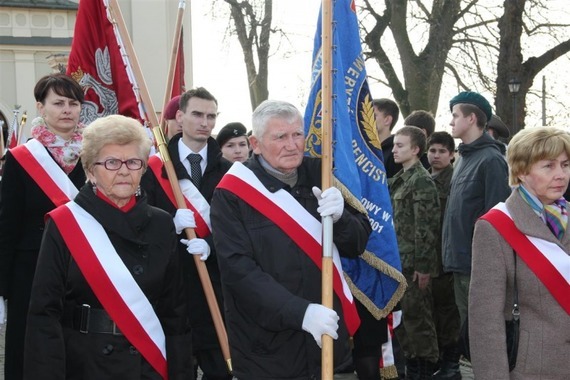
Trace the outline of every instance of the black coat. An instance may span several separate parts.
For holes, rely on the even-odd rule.
[[[215,244],[217,250],[224,294],[230,347],[235,376],[241,379],[267,380],[276,378],[297,379],[320,378],[321,352],[312,335],[302,330],[302,324],[305,312],[310,303],[321,303],[321,271],[306,254],[279,227],[229,191],[217,188],[212,199],[211,217]],[[318,202],[311,190],[313,186],[321,186],[321,160],[305,157],[298,171],[298,183],[292,188],[267,173],[255,156],[245,163],[255,174],[269,191],[287,190],[311,214],[320,221],[320,217],[317,212]],[[364,251],[371,229],[366,216],[346,205],[342,217],[334,225],[334,241],[341,255],[347,257],[356,257]],[[348,338],[339,299],[334,296],[334,307],[340,317],[338,337],[334,344],[335,367],[341,368],[351,360]]]
[[[103,308],[70,253],[56,225],[52,220],[48,220],[38,260],[38,267],[33,285],[25,344],[25,379],[79,379],[83,380],[115,379],[126,380],[162,378],[129,342],[124,336],[95,333],[82,334],[68,323],[69,313],[82,304],[87,304],[96,309]],[[176,249],[176,237],[171,217],[163,211],[148,205],[143,196],[130,211],[124,212],[116,208],[94,194],[88,183],[74,200],[101,224],[118,254],[153,307],[165,333],[169,379],[192,379],[191,344],[183,288]]]
[[[187,251],[185,245],[178,244],[179,252],[184,271],[184,281],[186,285],[188,310],[192,327],[193,345],[195,350],[208,348],[219,347],[216,333],[204,293],[193,258]],[[223,176],[231,168],[231,163],[222,157],[221,151],[214,138],[208,138],[207,166],[201,180],[199,191],[207,201],[211,201],[214,190]],[[169,199],[158,182],[152,170],[147,170],[141,181],[141,186],[147,195],[149,204],[166,211],[173,217],[177,209]],[[214,246],[211,236],[205,239],[211,247],[211,254],[206,264],[218,303],[221,309],[223,303],[219,272]],[[179,156],[178,142],[183,134],[178,134],[169,141],[168,150],[178,179],[191,179]],[[163,167],[162,178],[167,178],[166,172]]]
[[[8,150],[6,157],[2,179],[0,211],[0,295],[9,299],[11,291],[14,287],[19,285],[23,277],[29,278],[31,284],[44,228],[44,220],[45,214],[54,209],[55,205],[40,188],[32,177],[35,173],[27,173]],[[68,176],[68,177],[79,190],[87,180],[80,160]],[[22,256],[24,250],[26,258]]]
[[[6,335],[6,360],[5,364],[6,380],[22,379],[23,344],[30,293],[32,283],[36,267],[37,259],[44,227],[44,215],[54,209],[55,205],[45,194],[33,179],[34,173],[28,173],[13,156],[9,150],[5,158],[1,189],[0,218],[0,295],[9,299],[9,308]],[[78,189],[85,183],[86,177],[80,161],[68,175],[69,178]]]

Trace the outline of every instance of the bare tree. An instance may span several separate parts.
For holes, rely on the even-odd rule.
[[[246,67],[252,109],[255,109],[260,103],[268,98],[268,63],[270,48],[270,42],[272,15],[272,0],[257,1],[253,0],[223,0],[230,6],[231,16],[234,23],[235,30],[244,55],[244,60]]]
[[[431,10],[424,1],[383,0],[382,11],[378,11],[380,1],[364,0],[362,11],[365,20],[363,24],[365,45],[369,48],[364,54],[378,63],[385,77],[386,84],[391,88],[404,116],[416,109],[424,109],[436,113],[444,76],[448,75],[455,80],[458,90],[483,89],[495,94],[496,113],[509,125],[513,124],[512,102],[508,89],[508,81],[515,76],[520,80],[518,126],[524,126],[526,96],[537,74],[550,63],[570,51],[570,41],[567,37],[556,40],[550,39],[549,44],[534,45],[532,52],[538,51],[542,54],[523,59],[523,52],[528,54],[529,49],[523,49],[523,42],[540,33],[548,32],[551,37],[566,31],[567,25],[554,24],[540,15],[547,9],[545,0],[505,0],[502,6],[495,1],[463,0],[431,0]],[[384,46],[389,33],[397,48],[397,54],[390,53]],[[367,27],[366,20],[372,20],[372,27]]]
[[[555,25],[547,20],[543,23],[530,15],[532,8],[543,8],[547,6],[540,1],[506,0],[504,4],[504,13],[498,24],[501,37],[497,68],[497,76],[496,83],[497,87],[495,104],[497,111],[511,121],[510,126],[517,126],[512,134],[523,128],[526,114],[526,96],[538,73],[555,60],[570,51],[570,39],[556,41],[550,49],[536,49],[543,54],[523,59],[521,43],[523,33],[528,36],[545,33],[552,37],[556,38],[553,29],[560,26],[564,27],[568,25]],[[508,83],[513,77],[521,82],[518,98],[521,100],[518,104],[516,112],[513,112],[514,102],[510,101]],[[525,11],[525,3],[529,3],[530,7]],[[512,115],[516,115],[517,119],[515,123]]]

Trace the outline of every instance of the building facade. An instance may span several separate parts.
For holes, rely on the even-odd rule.
[[[4,122],[4,128],[14,122],[15,106],[19,105],[18,123],[23,112],[27,111],[28,118],[20,142],[25,141],[29,133],[31,121],[36,115],[36,108],[33,89],[38,79],[47,74],[65,69],[72,41],[79,0],[0,0],[0,123]],[[179,6],[186,2],[177,0],[118,0],[123,16],[156,111],[161,112],[172,47],[172,42]],[[185,75],[186,87],[190,88],[192,84],[192,58],[190,2],[187,2],[183,24],[184,29]],[[84,1],[104,1],[102,0],[80,0]]]

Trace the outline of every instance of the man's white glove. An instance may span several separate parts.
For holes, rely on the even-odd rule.
[[[317,212],[323,217],[331,215],[334,222],[338,221],[342,215],[344,208],[344,200],[340,191],[335,187],[331,187],[327,189],[323,192],[317,187],[312,188],[313,193],[318,200],[319,208],[318,206]]]
[[[4,324],[6,320],[5,301],[3,296],[0,296],[0,326]]]
[[[196,224],[193,211],[189,209],[178,209],[173,219],[175,226],[177,235],[179,234],[186,228],[196,228]]]
[[[208,243],[203,239],[195,238],[190,240],[182,239],[179,241],[187,246],[187,250],[190,254],[195,255],[200,255],[200,261],[206,261],[210,254],[210,247]]]
[[[339,317],[335,311],[319,304],[311,303],[307,308],[303,319],[302,326],[303,330],[312,334],[318,346],[322,348],[322,344],[321,339],[323,334],[327,334],[336,340],[339,337],[337,333]]]

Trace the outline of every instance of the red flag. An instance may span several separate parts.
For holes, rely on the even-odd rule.
[[[181,94],[186,91],[185,86],[185,79],[184,81],[185,69],[184,53],[183,44],[183,30],[181,30],[177,55],[176,65],[175,67],[172,86],[171,97],[172,98]]]
[[[17,108],[13,110],[14,114],[14,118],[13,122],[9,127],[7,131],[8,135],[7,136],[6,146],[5,149],[11,149],[16,147],[19,143],[19,137],[21,134],[21,130],[27,119],[27,112],[24,112],[21,119],[20,126],[18,124],[18,117],[20,105],[15,107]],[[4,155],[4,151],[3,152]]]
[[[85,103],[82,108],[81,115],[81,121],[87,124],[99,117],[114,114],[120,114],[138,119],[142,122],[144,120],[140,111],[137,93],[138,89],[126,54],[121,51],[123,45],[120,35],[111,21],[113,17],[108,8],[108,0],[89,0],[80,2],[77,15],[73,39],[67,69],[67,74],[73,77],[83,88],[85,92]]]
[[[18,144],[18,139],[16,129],[15,127],[12,131],[11,136],[8,137],[8,141],[9,141],[8,145],[8,149],[10,149],[15,148]]]

